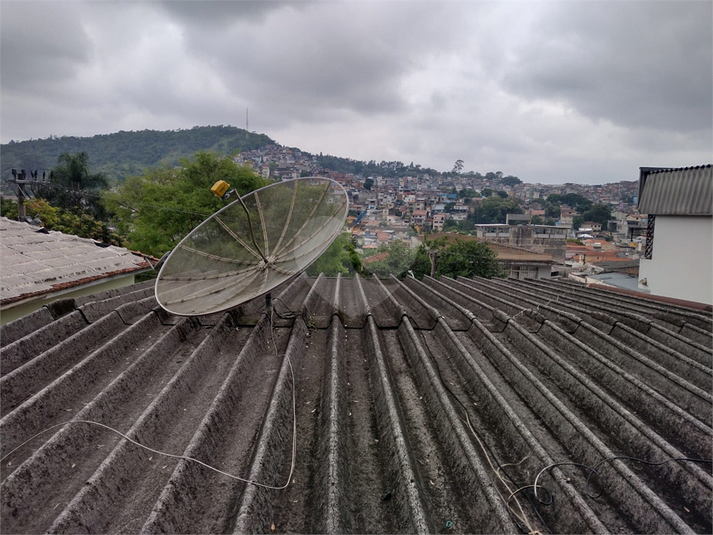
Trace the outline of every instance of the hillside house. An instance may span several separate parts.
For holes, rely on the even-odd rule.
[[[436,232],[442,232],[445,222],[448,218],[448,214],[444,213],[438,213],[433,216],[433,230]]]
[[[557,263],[564,263],[565,259],[566,243],[568,228],[560,226],[534,225],[481,224],[475,226],[475,233],[477,237],[493,242],[510,245],[538,253],[551,255],[552,259]]]
[[[425,223],[429,213],[425,210],[414,210],[411,216],[411,222],[416,225],[422,225]]]

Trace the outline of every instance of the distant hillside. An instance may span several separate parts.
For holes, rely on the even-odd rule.
[[[122,132],[90,137],[52,137],[44,139],[14,142],[0,145],[3,181],[9,176],[12,168],[29,171],[38,170],[41,177],[43,171],[48,171],[56,165],[58,156],[65,152],[74,153],[85,151],[88,155],[92,172],[105,172],[111,181],[120,181],[129,176],[141,174],[145,168],[162,164],[173,165],[181,158],[190,156],[200,150],[210,150],[225,154],[256,149],[276,143],[265,134],[253,134],[239,127],[217,126],[194,127],[188,130],[160,131],[149,130]]]

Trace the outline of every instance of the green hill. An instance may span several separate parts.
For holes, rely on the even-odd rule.
[[[200,150],[209,150],[224,154],[258,149],[276,143],[266,135],[251,133],[241,128],[222,126],[195,127],[185,130],[163,131],[146,130],[140,131],[121,131],[117,133],[87,137],[75,137],[67,136],[15,142],[0,145],[3,181],[10,175],[12,169],[31,171],[38,170],[38,176],[54,167],[58,156],[64,152],[75,153],[82,151],[88,153],[91,172],[105,172],[111,182],[121,181],[128,176],[141,174],[145,168],[164,164],[173,166],[181,157],[188,157]]]

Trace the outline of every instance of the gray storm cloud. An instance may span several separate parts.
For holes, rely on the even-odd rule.
[[[711,161],[713,3],[707,2],[540,2],[522,3],[440,2],[34,2],[2,1],[1,141],[61,135],[90,135],[126,130],[190,128],[195,125],[232,124],[242,127],[246,108],[250,108],[250,127],[286,145],[358,159],[399,160],[448,171],[456,159],[465,159],[465,170],[501,170],[532,182],[635,180],[638,165],[686,166]]]

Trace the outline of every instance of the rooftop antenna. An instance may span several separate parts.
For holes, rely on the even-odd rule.
[[[340,233],[348,212],[348,197],[343,187],[333,180],[320,177],[306,177],[272,184],[242,196],[225,181],[219,180],[211,189],[215,196],[226,199],[235,194],[237,199],[211,216],[189,233],[170,253],[160,269],[155,288],[157,301],[166,310],[174,315],[189,316],[211,314],[228,310],[260,296],[267,295],[266,304],[271,307],[270,290],[298,275],[322,254]]]

